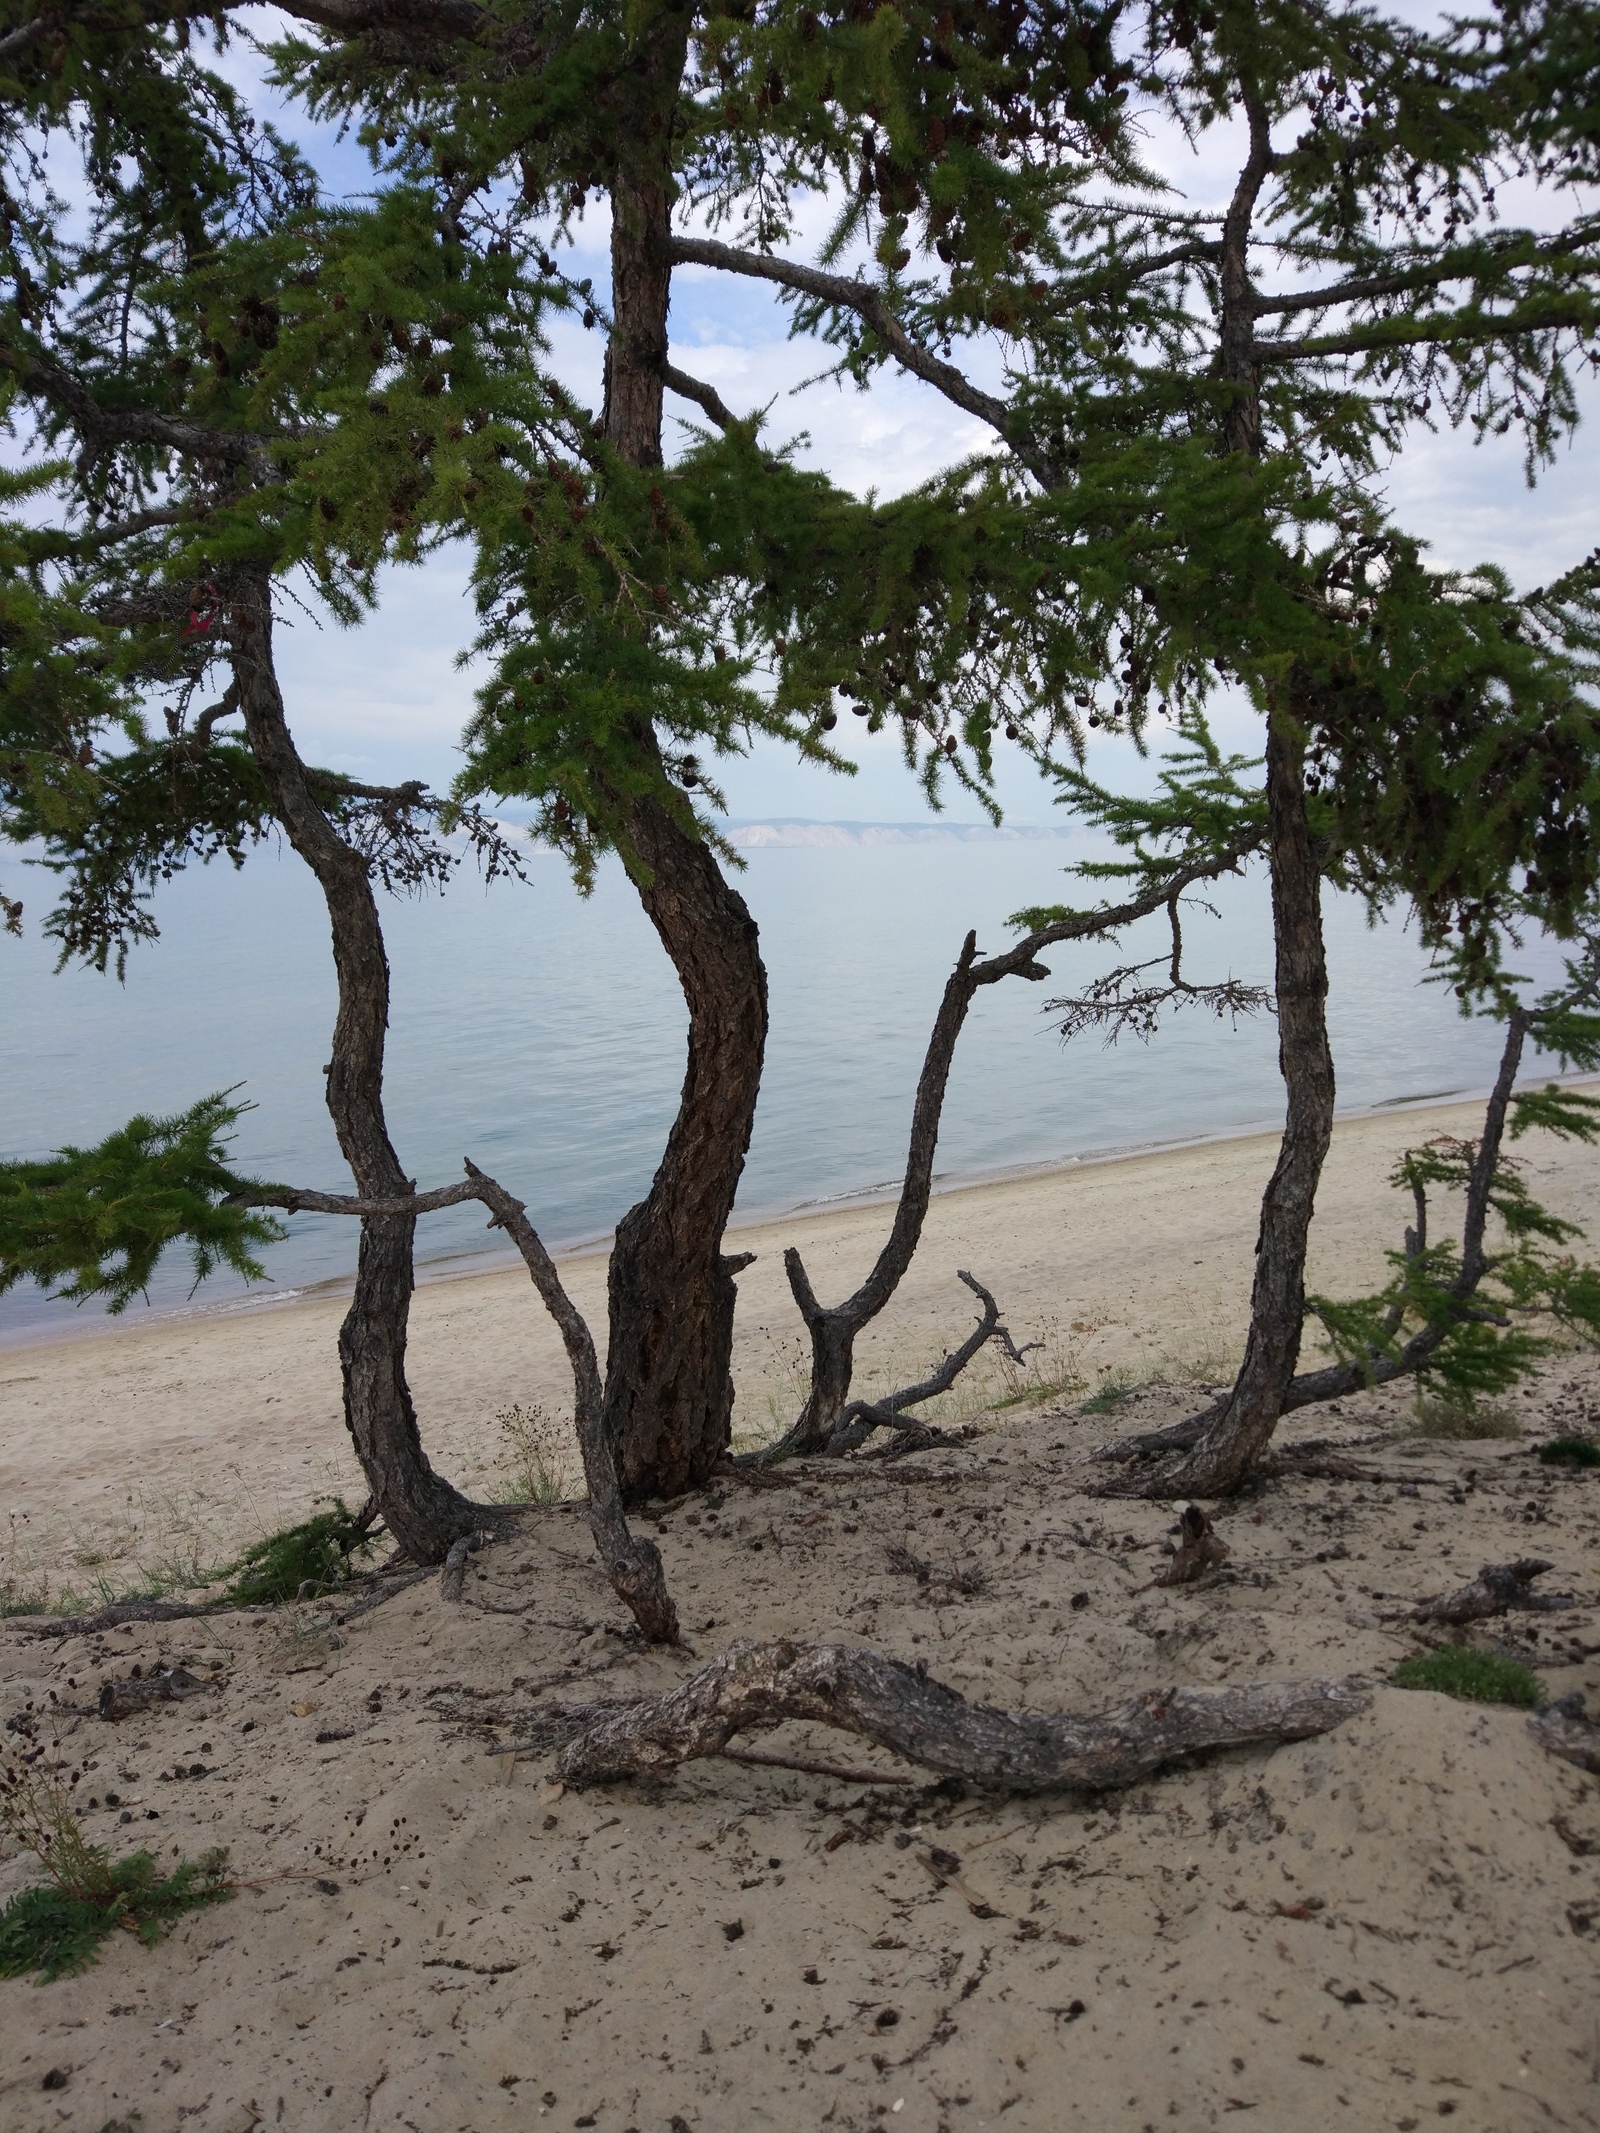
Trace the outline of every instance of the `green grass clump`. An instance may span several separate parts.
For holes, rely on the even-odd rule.
[[[364,1529],[341,1499],[334,1499],[334,1508],[270,1536],[247,1550],[232,1567],[232,1580],[221,1597],[226,1604],[245,1606],[285,1602],[335,1586],[352,1576],[352,1555],[366,1553],[375,1545],[375,1537]]]
[[[153,1856],[142,1851],[112,1863],[100,1854],[99,1871],[88,1885],[74,1889],[49,1882],[23,1890],[0,1912],[0,1978],[16,1978],[36,1972],[40,1984],[82,1973],[93,1964],[103,1941],[118,1928],[133,1931],[146,1946],[158,1941],[182,1913],[228,1898],[232,1892],[223,1882],[226,1852],[218,1849],[163,1876]]]
[[[142,1851],[116,1861],[86,1839],[73,1808],[73,1795],[90,1767],[84,1762],[74,1769],[15,1760],[0,1767],[0,1833],[37,1858],[47,1880],[20,1892],[0,1912],[0,1979],[36,1973],[41,1983],[84,1972],[95,1960],[101,1943],[118,1928],[134,1933],[146,1946],[158,1941],[182,1913],[228,1898],[233,1892],[224,1879],[227,1852],[217,1848],[164,1874],[151,1854]]]
[[[1538,1456],[1541,1463],[1586,1468],[1600,1467],[1600,1446],[1591,1439],[1573,1436],[1564,1436],[1539,1447]]]
[[[1095,1392],[1080,1405],[1079,1412],[1086,1415],[1100,1414],[1108,1411],[1129,1396],[1139,1382],[1129,1370],[1118,1368],[1105,1372]]]
[[[1390,1676],[1393,1685],[1406,1689],[1434,1691],[1463,1700],[1536,1708],[1547,1702],[1545,1687],[1537,1673],[1517,1662],[1458,1645],[1405,1659]]]

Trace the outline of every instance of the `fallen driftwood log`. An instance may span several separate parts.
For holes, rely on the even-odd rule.
[[[1176,1687],[1142,1694],[1109,1712],[1092,1716],[1013,1714],[972,1703],[921,1669],[870,1651],[778,1640],[738,1643],[678,1687],[662,1695],[610,1705],[552,1706],[545,1721],[550,1746],[565,1735],[556,1770],[562,1780],[575,1786],[623,1778],[660,1778],[690,1759],[720,1755],[734,1736],[794,1720],[831,1725],[942,1774],[1007,1791],[1122,1787],[1174,1760],[1205,1749],[1306,1738],[1329,1730],[1368,1707],[1371,1689],[1358,1677],[1253,1684],[1209,1690]]]
[[[1531,1582],[1554,1566],[1543,1559],[1525,1558],[1506,1565],[1484,1565],[1474,1580],[1451,1595],[1422,1602],[1411,1611],[1411,1619],[1461,1626],[1512,1611],[1562,1611],[1576,1605],[1574,1594],[1533,1593]]]
[[[200,1679],[182,1667],[154,1670],[149,1676],[120,1682],[107,1680],[100,1690],[97,1713],[102,1719],[114,1722],[147,1711],[155,1705],[186,1700],[199,1694],[218,1693],[217,1685]]]
[[[1600,1774],[1600,1726],[1587,1719],[1585,1697],[1581,1691],[1574,1691],[1536,1713],[1528,1722],[1533,1735],[1548,1752],[1588,1772]]]

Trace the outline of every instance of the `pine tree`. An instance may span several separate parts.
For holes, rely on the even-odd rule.
[[[1433,942],[1460,928],[1479,977],[1490,969],[1505,890],[1525,881],[1552,930],[1570,935],[1596,876],[1590,829],[1598,729],[1586,688],[1600,558],[1520,601],[1496,573],[1438,574],[1381,511],[1374,476],[1415,424],[1441,418],[1488,433],[1521,428],[1531,477],[1576,419],[1575,372],[1595,362],[1600,226],[1580,205],[1554,233],[1501,226],[1495,188],[1533,173],[1553,192],[1593,163],[1592,58],[1576,11],[1527,11],[1431,30],[1358,9],[1177,3],[1122,13],[1114,38],[1121,117],[1102,131],[1098,169],[1035,98],[1026,61],[1002,85],[998,129],[981,111],[988,10],[948,10],[862,138],[859,187],[829,245],[873,239],[879,280],[696,236],[673,239],[672,257],[775,283],[858,378],[895,361],[989,424],[1006,455],[961,471],[900,512],[922,539],[816,607],[788,641],[813,686],[839,685],[877,722],[897,714],[931,778],[941,751],[982,782],[998,727],[1042,758],[1083,753],[1084,725],[1142,735],[1155,703],[1186,724],[1220,674],[1244,686],[1262,713],[1286,1131],[1263,1207],[1247,1355],[1226,1412],[1202,1444],[1153,1486],[1191,1495],[1235,1487],[1270,1437],[1299,1354],[1306,1240],[1334,1111],[1319,885],[1343,877],[1415,902]],[[1243,136],[1237,180],[1221,212],[1192,205],[1113,152],[1140,108],[1193,138],[1228,122]],[[984,390],[948,360],[955,344],[988,330],[1014,351],[1005,391]],[[786,34],[776,15],[747,32],[750,68]],[[907,46],[917,18],[895,15]]]

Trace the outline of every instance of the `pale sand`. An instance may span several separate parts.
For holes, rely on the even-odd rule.
[[[926,1663],[965,1694],[1011,1708],[1094,1709],[1159,1685],[1359,1671],[1380,1682],[1416,1641],[1398,1617],[1409,1603],[1532,1549],[1581,1606],[1490,1628],[1540,1667],[1552,1693],[1600,1690],[1595,1578],[1600,1480],[1536,1465],[1535,1436],[1600,1423],[1600,1367],[1563,1356],[1517,1404],[1526,1440],[1396,1448],[1406,1394],[1367,1395],[1295,1421],[1370,1461],[1371,1481],[1272,1480],[1216,1518],[1233,1554],[1220,1582],[1152,1590],[1170,1510],[1085,1496],[1081,1458],[1109,1429],[1175,1418],[1194,1388],[1149,1387],[1097,1417],[1067,1399],[999,1411],[968,1444],[900,1461],[802,1466],[775,1492],[733,1481],[652,1519],[691,1648],[644,1653],[600,1574],[577,1507],[540,1512],[478,1559],[462,1607],[443,1604],[431,1579],[354,1621],[327,1604],[45,1640],[24,1620],[0,1625],[0,1717],[10,1756],[53,1738],[89,1767],[78,1795],[92,1840],[189,1856],[223,1843],[241,1875],[274,1876],[147,1951],[119,1933],[80,1980],[0,1984],[0,2133],[399,2133],[595,2127],[598,2133],[1165,2133],[1241,2122],[1266,2133],[1600,2128],[1600,1803],[1595,1780],[1543,1754],[1519,1712],[1378,1687],[1371,1711],[1323,1740],[1214,1758],[1111,1799],[988,1800],[699,1762],[664,1786],[556,1796],[544,1756],[504,1762],[542,1699],[623,1696],[673,1684],[735,1635],[837,1637]],[[1200,1147],[944,1196],[878,1356],[923,1363],[965,1320],[956,1264],[991,1278],[1020,1337],[1058,1318],[1084,1370],[1195,1365],[1238,1342],[1267,1139]],[[69,1501],[89,1533],[129,1488],[213,1489],[215,1518],[242,1521],[244,1489],[298,1503],[336,1456],[332,1302],[13,1353],[7,1360],[7,1492],[48,1519]],[[522,1282],[498,1275],[429,1288],[418,1301],[417,1377],[431,1448],[458,1475],[491,1457],[495,1405],[562,1386]],[[1343,1126],[1323,1193],[1315,1278],[1333,1288],[1371,1277],[1403,1211],[1381,1184],[1400,1146],[1473,1121],[1465,1108]],[[790,1327],[779,1248],[799,1240],[825,1294],[864,1269],[888,1218],[878,1207],[771,1225],[744,1286],[740,1368],[746,1414],[778,1386]],[[98,1685],[161,1659],[215,1674],[212,1693],[114,1727],[93,1715]],[[1600,1206],[1600,1158],[1528,1149],[1544,1196],[1579,1216]],[[788,1726],[765,1745],[851,1764],[888,1762],[848,1736]],[[0,1902],[36,1876],[17,1854],[0,1858]],[[595,1311],[604,1267],[580,1258],[568,1273]],[[891,1547],[922,1556],[928,1580],[896,1570]]]
[[[136,1307],[119,1331],[0,1352],[0,1548],[0,1574],[31,1590],[42,1576],[84,1590],[96,1574],[117,1584],[185,1552],[208,1563],[296,1516],[321,1492],[364,1493],[342,1426],[335,1340],[344,1297],[325,1295],[139,1327]],[[1029,1367],[1046,1384],[1077,1379],[1092,1388],[1109,1369],[1209,1381],[1228,1375],[1243,1345],[1260,1194],[1276,1156],[1277,1136],[1264,1134],[1064,1168],[938,1194],[916,1259],[892,1304],[858,1344],[859,1390],[913,1382],[969,1329],[972,1300],[954,1276],[963,1267],[993,1288],[1016,1340],[1045,1343]],[[426,1447],[437,1466],[468,1490],[492,1489],[508,1464],[497,1413],[516,1401],[570,1414],[571,1382],[557,1337],[520,1266],[423,1285],[416,1298],[409,1363]],[[796,1244],[824,1301],[854,1289],[886,1237],[892,1209],[879,1203],[796,1215],[737,1232],[736,1247],[758,1255],[741,1277],[735,1353],[736,1439],[763,1441],[791,1422],[803,1396],[806,1344],[783,1270],[783,1248]],[[1397,1154],[1431,1135],[1476,1133],[1482,1107],[1452,1103],[1341,1121],[1319,1193],[1309,1273],[1311,1289],[1346,1297],[1380,1284],[1411,1205],[1385,1183]],[[1539,1137],[1517,1145],[1531,1185],[1558,1212],[1600,1231],[1600,1150]],[[604,1347],[605,1259],[593,1253],[566,1259],[563,1274]],[[951,1405],[966,1413],[1012,1389],[983,1357]]]
[[[1372,1710],[1324,1739],[1216,1757],[1115,1797],[983,1798],[699,1762],[657,1792],[630,1785],[556,1797],[545,1754],[505,1765],[541,1699],[622,1696],[672,1685],[735,1634],[840,1637],[928,1665],[967,1695],[1009,1707],[1100,1709],[1142,1689],[1357,1670],[1381,1680],[1414,1641],[1381,1614],[1533,1547],[1586,1605],[1517,1622],[1554,1693],[1596,1688],[1595,1478],[1555,1475],[1506,1442],[1366,1455],[1406,1485],[1279,1481],[1219,1515],[1232,1582],[1150,1591],[1170,1511],[1084,1497],[1072,1458],[1107,1426],[1069,1411],[997,1424],[953,1452],[806,1472],[779,1492],[721,1489],[653,1522],[693,1650],[641,1653],[572,1509],[530,1514],[525,1534],[485,1552],[456,1607],[428,1581],[330,1633],[326,1608],[148,1626],[58,1643],[0,1627],[0,1699],[13,1755],[37,1735],[91,1765],[78,1792],[91,1838],[189,1856],[224,1843],[241,1875],[278,1875],[148,1951],[118,1933],[92,1972],[54,1985],[0,1984],[2,2133],[500,2132],[503,2127],[689,2133],[1161,2133],[1243,2122],[1265,2133],[1434,2127],[1516,2133],[1600,2127],[1600,1805],[1595,1781],[1541,1751],[1520,1712],[1379,1687]],[[92,1715],[99,1681],[162,1659],[218,1670],[214,1693],[114,1727]],[[1538,1430],[1599,1419],[1597,1372],[1586,1358],[1556,1366],[1528,1412]],[[888,1762],[849,1736],[790,1725],[764,1745],[853,1765]],[[1317,1424],[1348,1443],[1374,1418],[1361,1401]],[[1142,1394],[1122,1414],[1153,1423],[1180,1410],[1172,1394]],[[0,1861],[0,1901],[35,1876],[22,1858]],[[895,1572],[891,1546],[922,1555],[930,1581]]]

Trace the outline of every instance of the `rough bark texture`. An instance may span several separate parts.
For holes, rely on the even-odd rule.
[[[649,872],[639,883],[640,898],[676,968],[689,1011],[686,1074],[678,1113],[650,1192],[619,1223],[608,1274],[609,1333],[603,1417],[627,1501],[680,1493],[703,1482],[729,1447],[733,1396],[731,1361],[737,1269],[748,1261],[724,1257],[720,1246],[750,1142],[767,1029],[766,982],[753,921],[742,899],[723,879],[710,850],[683,831],[660,802],[646,797],[633,808],[633,848]]]
[[[1164,1496],[1221,1496],[1237,1488],[1263,1453],[1280,1418],[1298,1357],[1304,1318],[1304,1266],[1317,1185],[1331,1139],[1336,1081],[1326,1027],[1327,971],[1322,929],[1319,872],[1305,806],[1303,732],[1292,710],[1275,705],[1268,716],[1267,781],[1280,1066],[1286,1088],[1287,1114],[1279,1158],[1263,1199],[1246,1354],[1227,1405],[1194,1450],[1176,1464],[1126,1485],[1137,1493]]]
[[[1420,1603],[1411,1613],[1414,1620],[1461,1626],[1516,1610],[1546,1612],[1568,1610],[1577,1604],[1573,1594],[1533,1593],[1531,1582],[1554,1566],[1547,1560],[1529,1558],[1502,1565],[1484,1565],[1473,1581],[1452,1595]]]
[[[288,728],[273,664],[271,590],[264,578],[253,582],[235,604],[232,621],[234,670],[249,741],[289,841],[319,880],[329,917],[339,1002],[326,1077],[326,1100],[340,1146],[361,1194],[375,1198],[405,1196],[411,1189],[387,1134],[381,1093],[390,981],[381,925],[365,859],[340,838],[315,800]],[[346,1422],[373,1497],[398,1545],[420,1563],[441,1560],[457,1537],[482,1525],[485,1514],[434,1472],[423,1450],[404,1366],[412,1285],[415,1215],[397,1213],[363,1220],[354,1293],[338,1339]]]
[[[721,1242],[747,1151],[759,1086],[767,1023],[766,986],[754,921],[707,849],[657,794],[645,791],[625,802],[622,845],[641,900],[677,972],[689,1010],[688,1061],[679,1113],[650,1193],[619,1224],[611,1262],[604,1417],[627,1501],[681,1493],[707,1477],[731,1441],[731,1365],[736,1263],[723,1257]],[[610,444],[633,466],[659,466],[670,280],[671,124],[686,52],[688,12],[663,12],[646,31],[626,87],[629,107],[612,182],[612,331],[608,345],[603,429]],[[663,773],[655,735],[646,727],[637,736],[641,763],[654,779]]]
[[[574,1377],[575,1417],[588,1494],[587,1512],[594,1538],[611,1583],[651,1642],[679,1642],[678,1618],[667,1587],[661,1555],[652,1540],[632,1532],[626,1518],[613,1442],[604,1422],[602,1388],[594,1344],[586,1322],[566,1292],[551,1257],[527,1218],[522,1205],[468,1162],[468,1171],[483,1189],[483,1198],[521,1251],[535,1285],[560,1330]]]
[[[1490,1196],[1500,1158],[1510,1101],[1531,1020],[1522,1010],[1512,1010],[1496,1081],[1487,1102],[1484,1125],[1467,1188],[1460,1269],[1451,1287],[1452,1297],[1465,1311],[1490,1264],[1485,1245]],[[1293,1377],[1283,1393],[1280,1415],[1387,1383],[1423,1370],[1446,1336],[1444,1324],[1425,1324],[1394,1354],[1375,1353],[1366,1357],[1342,1361]],[[1164,1430],[1130,1435],[1103,1448],[1105,1456],[1118,1459],[1155,1458],[1200,1444],[1225,1414],[1229,1403],[1225,1398],[1198,1414]],[[1405,1231],[1405,1249],[1413,1257],[1427,1245],[1427,1207],[1420,1186],[1417,1190],[1416,1226]],[[1403,1316],[1398,1310],[1392,1315],[1386,1332],[1397,1333]]]
[[[865,1738],[913,1763],[997,1789],[1019,1792],[1126,1786],[1173,1760],[1202,1750],[1305,1738],[1328,1730],[1367,1707],[1371,1692],[1355,1678],[1255,1684],[1212,1690],[1173,1688],[1139,1695],[1110,1713],[1087,1717],[1008,1713],[971,1703],[923,1671],[870,1651],[781,1641],[738,1643],[688,1681],[662,1696],[573,1714],[584,1726],[561,1752],[557,1768],[564,1782],[583,1784],[622,1778],[661,1778],[686,1760],[719,1754],[735,1735],[795,1720],[823,1723]]]

